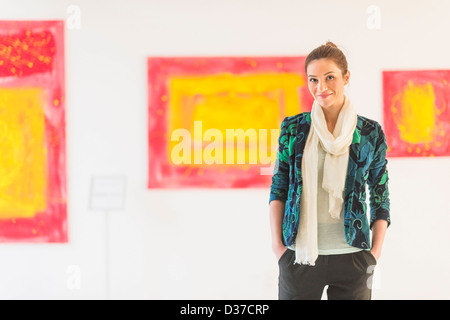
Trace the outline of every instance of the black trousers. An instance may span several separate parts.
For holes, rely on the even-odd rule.
[[[293,250],[287,249],[278,261],[279,267],[279,281],[278,285],[279,289],[278,296],[280,300],[320,300],[322,296],[324,288],[328,285],[327,294],[329,300],[370,300],[371,296],[372,280],[374,268],[376,264],[376,260],[370,252],[364,250],[353,253],[333,255],[320,255],[313,266],[294,264],[295,254]]]

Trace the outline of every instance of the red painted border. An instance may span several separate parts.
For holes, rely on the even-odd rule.
[[[53,37],[48,45],[54,48],[51,65],[47,67],[43,65],[39,68],[35,68],[37,72],[25,72],[21,75],[13,76],[7,72],[0,73],[0,87],[20,88],[33,86],[42,88],[46,91],[48,100],[45,107],[45,133],[47,153],[47,169],[48,179],[47,198],[48,202],[46,210],[42,212],[37,212],[34,218],[0,219],[0,242],[33,242],[37,243],[46,242],[68,242],[67,207],[67,195],[65,117],[65,102],[64,21],[0,21],[0,39],[6,40],[8,36],[23,38],[27,31],[33,33],[44,33]],[[42,51],[50,48],[42,47]],[[51,54],[47,50],[45,54]]]

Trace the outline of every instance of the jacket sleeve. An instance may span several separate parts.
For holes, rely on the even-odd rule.
[[[281,125],[281,130],[280,135],[278,141],[278,149],[276,162],[274,167],[274,171],[272,179],[272,184],[271,186],[269,204],[273,200],[280,200],[286,203],[289,185],[289,161],[288,146],[289,140],[287,132],[288,116],[283,121]]]
[[[370,194],[370,228],[372,228],[374,222],[379,219],[386,220],[389,227],[391,222],[390,217],[390,205],[388,185],[388,175],[386,154],[387,146],[384,133],[381,126],[379,124],[379,134],[377,138],[374,154],[374,158],[369,168],[368,183]]]

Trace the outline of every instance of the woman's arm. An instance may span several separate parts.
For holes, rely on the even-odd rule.
[[[375,221],[374,220],[372,227],[372,245],[371,252],[377,261],[381,255],[382,248],[386,231],[388,226],[388,222],[385,220],[380,219]]]
[[[371,252],[378,261],[381,254],[382,247],[386,231],[389,226],[391,221],[390,216],[390,204],[388,183],[389,179],[387,167],[387,161],[386,156],[387,146],[385,136],[381,126],[379,128],[379,136],[376,142],[375,151],[375,155],[369,170],[368,182],[370,194],[370,228],[372,231],[372,245]]]
[[[278,141],[279,145],[277,155],[277,160],[275,164],[269,201],[270,220],[270,224],[272,239],[272,249],[278,260],[286,249],[282,240],[282,226],[289,185],[289,159],[288,161],[289,154],[288,149],[289,137],[287,133],[288,117],[286,117],[282,122],[280,135]]]
[[[284,215],[285,206],[285,202],[278,200],[274,200],[270,202],[270,224],[272,240],[272,249],[278,261],[287,248],[284,245],[282,241],[282,223]]]

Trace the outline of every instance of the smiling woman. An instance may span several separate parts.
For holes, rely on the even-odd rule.
[[[322,107],[327,123],[329,131],[333,133],[335,124],[342,106],[344,105],[344,86],[348,84],[350,75],[346,58],[342,51],[335,46],[332,42],[327,42],[326,45],[318,47],[309,54],[305,62],[305,69],[308,79],[308,88],[312,95]]]
[[[279,299],[320,299],[325,285],[329,299],[371,299],[371,283],[373,270],[380,255],[386,229],[390,223],[388,181],[386,153],[387,147],[382,127],[375,121],[359,115],[351,100],[344,92],[344,87],[348,84],[350,75],[345,56],[333,43],[328,42],[310,52],[305,61],[305,69],[308,79],[308,88],[314,100],[311,111],[284,118],[279,139],[278,167],[273,176],[269,203],[272,238],[272,247],[279,264]],[[366,182],[370,191],[370,221],[366,220]],[[370,241],[370,229],[372,229],[372,241]]]

